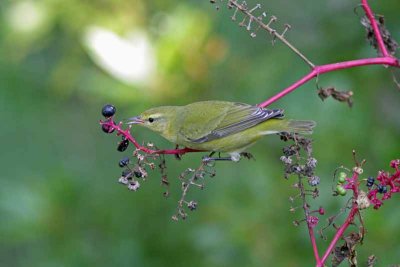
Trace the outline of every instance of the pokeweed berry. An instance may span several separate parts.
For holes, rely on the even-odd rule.
[[[347,177],[346,173],[342,172],[339,173],[338,182],[342,184],[345,183],[346,179],[346,175]]]
[[[102,124],[102,128],[103,132],[110,134],[110,133],[114,132],[115,129],[111,126],[107,124]]]
[[[118,145],[117,150],[121,152],[125,151],[127,149],[129,144],[129,140],[125,139],[126,140],[122,140]]]
[[[367,187],[372,187],[374,185],[375,179],[374,178],[370,176],[370,177],[367,178]]]
[[[347,192],[345,188],[341,185],[337,185],[336,187],[336,191],[339,195],[344,196],[345,196]]]
[[[342,184],[345,183],[346,179],[345,181],[345,178],[341,177],[338,178],[338,183]]]
[[[128,165],[130,160],[129,159],[128,157],[126,157],[122,158],[119,162],[119,167],[121,167],[121,168],[126,166]]]
[[[143,176],[142,174],[143,173],[138,170],[135,170],[134,173],[135,177],[139,178]]]
[[[102,115],[107,118],[112,117],[115,113],[116,112],[116,108],[114,106],[110,104],[105,104],[107,105],[103,106],[102,111]]]
[[[377,186],[378,192],[382,194],[387,193],[387,187],[384,185],[379,184],[379,185]]]

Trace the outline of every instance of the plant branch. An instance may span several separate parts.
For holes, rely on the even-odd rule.
[[[370,22],[373,29],[376,40],[380,51],[383,57],[388,57],[389,55],[388,51],[384,43],[381,32],[379,29],[379,27],[375,19],[373,12],[370,7],[367,0],[361,0],[361,4],[367,17]]]
[[[313,67],[312,71],[299,80],[293,84],[267,100],[259,104],[260,107],[265,107],[278,100],[284,96],[292,92],[305,83],[321,74],[338,70],[351,68],[360,66],[373,65],[386,65],[395,67],[400,68],[399,60],[389,54],[382,37],[382,34],[372,11],[367,1],[368,0],[360,0],[365,13],[373,29],[375,37],[377,41],[379,49],[383,57],[368,58],[341,62],[329,64],[318,66]]]
[[[384,57],[380,57],[361,59],[354,60],[335,63],[318,66],[314,66],[313,70],[290,86],[286,88],[274,96],[263,102],[258,105],[261,107],[265,107],[275,102],[286,95],[292,92],[308,81],[322,74],[338,70],[345,69],[362,66],[371,65],[386,65],[395,67],[399,68],[400,64],[398,59],[391,56]]]
[[[244,14],[249,17],[249,21],[248,28],[249,29],[252,21],[256,22],[259,26],[265,30],[275,38],[276,38],[282,42],[287,46],[295,53],[307,64],[312,68],[314,68],[314,64],[303,54],[293,45],[287,40],[284,36],[287,31],[288,27],[284,30],[282,34],[280,34],[274,29],[269,25],[273,22],[276,21],[276,17],[272,16],[270,21],[266,24],[262,21],[262,16],[257,17],[252,14],[252,12],[256,9],[260,7],[260,5],[256,6],[257,7],[250,10],[249,11],[246,4],[245,3],[244,5],[245,1],[241,4],[238,3],[237,0],[229,0],[228,2],[228,6],[231,7],[236,7],[236,11],[237,10],[241,11]]]
[[[130,132],[131,126],[127,129],[126,130],[122,129],[122,125],[123,123],[121,122],[117,124],[111,119],[113,118],[110,118],[105,121],[100,121],[100,125],[104,126],[102,127],[107,127],[108,131],[108,133],[111,133],[116,130],[117,131],[117,135],[121,135],[126,139],[130,141],[137,149],[144,152],[148,154],[164,154],[177,155],[181,155],[185,154],[189,152],[204,152],[201,150],[197,150],[189,148],[175,149],[157,150],[153,150],[139,144],[136,140],[131,134]]]
[[[315,237],[314,230],[314,226],[312,226],[308,218],[310,218],[310,213],[308,203],[307,205],[305,190],[303,182],[301,178],[299,175],[298,184],[300,190],[300,194],[303,206],[304,213],[306,220],[308,230],[313,249],[315,259],[318,263],[320,261],[318,249]]]
[[[349,226],[349,225],[353,223],[355,215],[357,215],[359,212],[358,204],[356,200],[357,200],[358,196],[358,180],[359,172],[355,171],[354,170],[353,175],[349,180],[349,184],[351,185],[351,189],[353,192],[353,203],[350,211],[345,221],[337,231],[321,259],[322,260],[317,261],[317,267],[323,267],[325,262],[335,247],[336,244],[342,237],[345,231]]]

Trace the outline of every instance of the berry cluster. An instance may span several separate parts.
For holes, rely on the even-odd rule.
[[[350,180],[347,179],[347,174],[344,172],[340,172],[338,177],[338,181],[336,187],[335,193],[336,195],[345,196],[347,194],[347,190],[346,190],[348,186],[346,186],[346,182]]]
[[[368,193],[368,197],[373,205],[375,209],[379,209],[383,205],[383,201],[387,200],[387,199],[391,198],[392,194],[400,192],[400,159],[390,161],[390,167],[395,170],[391,173],[383,171],[379,171],[376,179],[370,176],[367,180]],[[381,198],[378,197],[381,195]]]
[[[103,122],[105,123],[101,123],[102,129],[105,133],[113,133],[115,129],[108,123],[113,122],[111,123],[115,124],[112,118],[116,112],[116,108],[112,105],[108,104],[102,108],[102,115],[107,119]]]
[[[175,155],[177,159],[181,159],[181,155],[190,152],[197,152],[199,151],[186,148],[181,149],[177,148],[172,150],[160,150],[150,142],[145,145],[140,145],[130,133],[131,128],[123,129],[123,122],[116,124],[113,119],[117,109],[113,105],[107,104],[102,109],[101,113],[105,118],[105,120],[101,120],[100,124],[103,131],[108,134],[116,132],[117,136],[122,136],[117,146],[117,150],[121,152],[126,151],[130,143],[134,145],[135,149],[131,157],[124,156],[118,163],[118,166],[123,169],[122,173],[118,180],[119,183],[125,186],[132,191],[137,191],[140,187],[142,181],[145,181],[148,176],[148,172],[154,170],[158,167],[161,174],[161,184],[167,187],[170,185],[167,177],[165,156],[166,154]],[[197,201],[193,200],[187,200],[187,194],[190,188],[195,187],[203,189],[205,185],[205,177],[215,177],[214,162],[208,162],[203,160],[198,168],[195,169],[189,168],[180,174],[179,179],[181,183],[182,195],[178,202],[177,210],[176,214],[172,216],[172,220],[186,219],[188,215],[186,210],[193,211],[197,209],[198,205]],[[169,196],[168,187],[166,192],[164,192],[164,196]]]
[[[368,207],[371,203],[375,209],[379,209],[383,205],[383,201],[391,198],[392,194],[395,193],[400,192],[400,159],[390,161],[390,167],[394,169],[392,173],[384,171],[379,171],[376,178],[370,176],[366,179],[364,179],[367,190],[367,194],[359,188],[359,184],[354,178],[355,176],[350,177],[344,172],[340,172],[337,178],[338,179],[336,189],[335,191],[336,195],[345,196],[348,190],[358,190],[358,201],[366,195],[365,199],[361,202],[367,204],[362,207]],[[359,167],[357,167],[352,170],[359,175],[362,173],[362,169]]]
[[[165,167],[165,163],[163,164],[164,159],[162,155],[155,154],[151,155],[144,155],[140,153],[140,150],[136,149],[133,154],[134,163],[129,157],[124,157],[118,162],[119,167],[124,168],[118,182],[126,186],[129,190],[136,191],[140,188],[140,184],[139,180],[145,180],[148,175],[148,169],[155,170],[155,165],[154,160],[159,159],[162,161],[159,166],[163,174]],[[113,120],[113,116],[116,114],[116,109],[113,105],[107,104],[102,109],[101,114],[105,117],[105,121],[101,121],[101,125],[103,132],[108,133],[108,134],[113,133],[116,129],[118,130],[117,126]],[[129,145],[130,141],[127,134],[129,131],[125,132],[125,134],[122,132],[118,132],[117,135],[122,135],[121,140],[117,145],[117,149],[120,153],[126,151]],[[146,145],[149,149],[155,147],[150,143]]]

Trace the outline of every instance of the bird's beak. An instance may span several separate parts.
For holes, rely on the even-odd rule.
[[[127,124],[140,124],[144,123],[144,120],[141,119],[140,116],[134,116],[136,117],[129,118],[126,123]]]

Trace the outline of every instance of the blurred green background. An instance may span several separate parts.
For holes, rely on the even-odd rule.
[[[173,1],[117,0],[112,1],[2,0],[0,4],[0,112],[1,119],[0,232],[0,266],[283,266],[312,266],[314,261],[304,224],[297,228],[291,222],[302,217],[300,212],[290,214],[288,197],[297,194],[291,186],[295,179],[283,180],[283,166],[279,160],[284,143],[274,136],[265,138],[250,150],[257,160],[217,164],[217,177],[208,180],[205,191],[193,190],[188,194],[199,203],[198,211],[189,214],[188,221],[171,221],[180,195],[180,183],[176,177],[186,168],[198,165],[201,154],[186,155],[181,162],[168,157],[168,170],[171,183],[171,197],[164,200],[158,172],[153,173],[137,192],[131,192],[117,183],[121,171],[118,166],[119,159],[131,152],[132,148],[122,154],[116,151],[117,138],[103,133],[98,125],[101,107],[107,102],[118,106],[117,119],[124,119],[152,106],[171,104],[180,104],[212,99],[259,103],[297,80],[310,69],[280,42],[272,46],[270,37],[259,31],[256,39],[229,19],[233,13],[222,5],[219,11],[206,0]],[[340,164],[352,168],[351,149],[356,149],[359,156],[368,160],[363,176],[374,175],[381,168],[388,169],[389,160],[399,157],[400,109],[400,92],[393,83],[390,71],[381,66],[371,66],[332,73],[319,77],[319,85],[354,91],[354,107],[328,99],[324,103],[317,97],[315,80],[273,105],[285,109],[288,117],[315,120],[318,124],[314,136],[314,153],[319,162],[317,171],[321,179],[321,197],[311,203],[317,207],[322,204],[331,215],[345,204],[345,198],[331,198],[332,174]],[[278,17],[277,28],[282,30],[284,22],[293,25],[288,38],[316,64],[321,64],[376,55],[365,40],[365,33],[359,22],[362,10],[352,11],[359,1],[332,0],[324,1],[262,1],[263,9]],[[371,209],[364,212],[367,231],[365,242],[359,249],[359,262],[364,263],[368,255],[375,254],[381,267],[400,262],[399,223],[400,196],[396,196],[377,212]],[[400,2],[396,0],[372,1],[375,12],[386,16],[387,25],[396,40],[400,40]],[[139,140],[155,142],[160,148],[173,146],[145,129],[133,129]],[[328,243],[318,239],[324,249]]]

